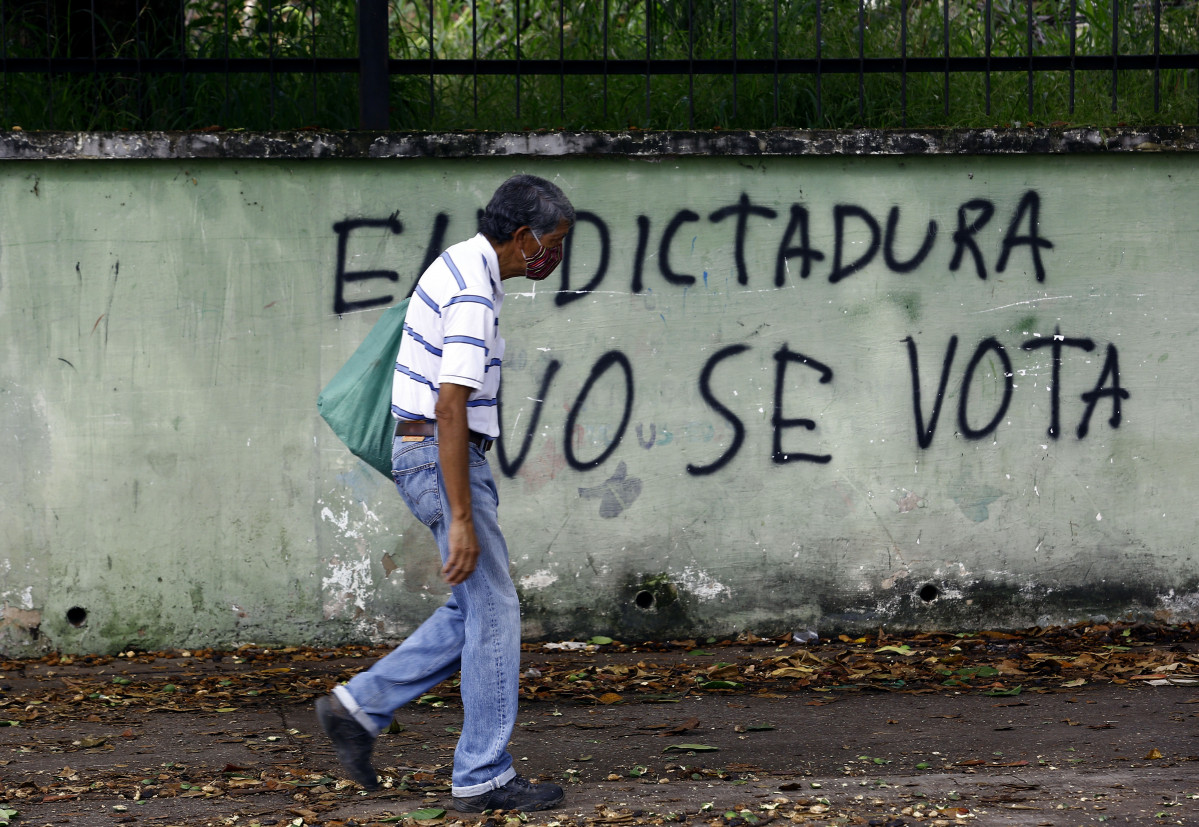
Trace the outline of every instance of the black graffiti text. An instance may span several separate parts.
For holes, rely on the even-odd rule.
[[[992,336],[978,343],[967,363],[957,387],[957,432],[967,439],[978,440],[994,434],[1008,411],[1015,388],[1015,376],[1011,359],[1004,345]],[[913,410],[917,445],[922,449],[931,447],[947,394],[959,341],[956,335],[950,337],[945,351],[934,394],[927,412],[917,342],[910,336],[905,339],[911,376]],[[1110,400],[1111,410],[1107,423],[1113,428],[1119,428],[1122,417],[1121,403],[1131,396],[1121,385],[1117,347],[1110,342],[1105,349],[1103,365],[1091,389],[1079,395],[1084,407],[1075,431],[1077,438],[1082,440],[1089,433],[1092,416],[1101,401]],[[1055,440],[1060,437],[1062,362],[1062,354],[1066,347],[1092,353],[1096,344],[1089,338],[1067,338],[1056,328],[1052,338],[1032,338],[1020,344],[1020,349],[1027,351],[1049,350],[1052,359],[1050,420],[1047,429],[1048,436]],[[992,411],[979,413],[968,408],[978,367],[990,356],[999,366],[993,372],[1001,381],[1002,392]]]
[[[616,271],[629,274],[628,290],[636,294],[656,287],[648,260],[652,258],[662,284],[689,289],[708,274],[684,271],[682,244],[689,235],[693,246],[700,233],[731,235],[735,279],[739,285],[762,284],[762,277],[751,273],[745,252],[751,246],[775,250],[771,286],[782,289],[794,264],[801,280],[822,272],[831,284],[846,280],[880,260],[889,273],[904,274],[930,269],[937,246],[947,246],[947,259],[941,259],[948,272],[972,272],[980,281],[1009,269],[1017,257],[1028,264],[1038,283],[1047,280],[1042,253],[1055,247],[1042,233],[1040,193],[1027,189],[1012,208],[984,198],[969,199],[957,206],[951,228],[945,230],[932,218],[921,225],[904,219],[901,205],[879,207],[841,202],[830,206],[826,230],[831,224],[832,246],[821,249],[813,245],[813,210],[808,204],[760,204],[742,192],[738,198],[703,215],[686,206],[667,216],[635,215],[628,236],[616,231],[614,221],[584,209],[577,212],[575,230],[567,236],[554,303],[560,308],[610,284]],[[347,269],[348,245],[354,232],[382,228],[397,236],[404,232],[398,211],[387,217],[346,219],[333,224],[337,245],[333,310],[339,314],[394,303],[396,296],[385,294],[355,301],[345,299],[345,285],[377,279],[398,282],[401,269],[410,282],[405,295],[410,295],[419,275],[444,250],[451,218],[444,212],[435,216],[419,267],[354,271]],[[998,256],[989,262],[980,239],[993,223],[1003,227]],[[598,253],[588,272],[582,272],[576,247],[584,236]],[[763,240],[763,235],[782,226],[777,238]]]
[[[582,386],[569,404],[562,434],[563,455],[568,466],[577,471],[586,471],[600,466],[623,445],[649,450],[660,444],[658,428],[651,423],[647,433],[640,422],[635,428],[635,440],[626,440],[636,400],[636,383],[632,362],[621,351],[613,350],[600,355],[592,365]],[[812,432],[816,426],[813,419],[793,416],[785,407],[785,389],[802,383],[802,376],[791,372],[802,369],[816,372],[817,383],[829,384],[834,372],[827,365],[784,344],[772,353],[775,366],[774,408],[771,415],[772,438],[771,462],[779,465],[802,461],[825,465],[833,459],[831,455],[798,451],[792,443],[798,436],[789,434],[794,428]],[[691,476],[704,476],[716,473],[729,464],[741,451],[745,440],[746,427],[740,416],[724,403],[714,385],[714,375],[723,364],[751,350],[748,344],[736,344],[718,350],[705,361],[698,378],[698,388],[701,399],[725,421],[732,433],[732,440],[720,455],[703,464],[689,463],[684,468]],[[584,430],[579,423],[583,410],[599,383],[609,378],[616,388],[613,392],[619,399],[620,419],[614,429],[604,428],[605,445],[594,457],[580,457],[578,445],[582,443]],[[543,408],[552,391],[553,380],[563,364],[557,360],[551,360],[542,374],[533,412],[525,427],[518,453],[510,457],[504,446],[505,436],[496,443],[501,473],[509,477],[516,476],[527,459],[533,438],[538,429]],[[503,421],[503,396],[501,392],[499,414]]]
[[[789,204],[785,227],[776,242],[772,287],[784,288],[793,261],[801,279],[807,279],[822,265],[829,283],[841,282],[873,264],[880,257],[888,272],[905,275],[927,266],[940,239],[947,238],[950,251],[946,265],[948,272],[969,271],[983,281],[992,273],[1006,273],[1017,254],[1024,254],[1036,281],[1045,282],[1047,273],[1042,253],[1055,245],[1041,233],[1039,192],[1028,189],[1008,215],[996,260],[988,263],[979,237],[995,218],[1000,208],[989,199],[971,199],[958,206],[952,231],[944,234],[935,219],[913,229],[905,226],[900,205],[889,206],[881,223],[875,210],[861,204],[836,204],[831,207],[832,249],[818,249],[812,242],[812,212],[806,204]],[[684,271],[678,263],[682,239],[696,240],[705,224],[732,233],[734,269],[739,286],[761,282],[751,274],[745,253],[753,230],[756,245],[770,248],[770,241],[762,242],[763,222],[774,222],[781,214],[775,207],[754,203],[744,192],[735,203],[711,211],[706,218],[691,208],[682,208],[664,220],[656,248],[652,242],[654,219],[646,215],[635,216],[635,243],[617,243],[616,249],[631,251],[629,290],[637,294],[648,288],[647,259],[655,248],[658,274],[666,285],[689,288],[707,275]],[[580,212],[574,233],[568,237],[555,304],[561,307],[599,289],[609,277],[614,231],[600,215]],[[594,234],[593,243],[599,249],[598,259],[590,273],[580,274],[572,262],[576,233]],[[863,236],[866,240],[862,249],[857,249]]]

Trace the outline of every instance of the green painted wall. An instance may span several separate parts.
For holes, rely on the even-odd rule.
[[[539,285],[508,281],[502,454],[492,453],[528,637],[654,637],[812,629],[1019,626],[1105,616],[1197,617],[1194,486],[1199,478],[1193,378],[1199,339],[1199,164],[1193,154],[1112,156],[596,158],[435,160],[21,162],[0,167],[0,645],[4,652],[394,639],[407,633],[443,599],[435,547],[382,477],[350,457],[316,414],[315,396],[378,318],[372,303],[406,294],[428,253],[473,233],[476,211],[504,177],[522,170],[556,179],[582,211],[562,273]]]

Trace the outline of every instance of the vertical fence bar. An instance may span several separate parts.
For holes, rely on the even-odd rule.
[[[694,58],[694,0],[688,0],[688,15],[687,19],[688,31],[688,80],[689,84],[688,107],[688,128],[694,131],[695,127],[694,76],[693,62]]]
[[[93,121],[98,118],[101,98],[100,89],[100,77],[97,60],[98,56],[98,44],[96,34],[97,21],[96,17],[95,0],[90,0],[90,31],[92,70],[93,100]],[[94,122],[91,128],[97,128]]]
[[[858,0],[858,50],[859,54],[858,87],[858,107],[859,121],[864,120],[865,99],[864,82],[864,41],[865,19],[865,0]]]
[[[945,62],[943,89],[943,115],[948,118],[950,111],[950,46],[949,23],[949,0],[942,0],[943,16],[943,50]]]
[[[908,0],[902,0],[901,5],[901,126],[907,128],[907,47],[908,25]]]
[[[318,101],[318,77],[317,66],[318,43],[316,33],[317,17],[315,0],[311,0],[309,6],[311,13],[311,42],[312,64],[312,105],[313,109],[312,126],[320,125]]]
[[[985,112],[989,117],[991,113],[991,68],[992,46],[992,0],[986,0],[984,20],[985,32]]]
[[[646,85],[645,98],[646,114],[644,127],[649,129],[651,116],[651,71],[650,64],[651,56],[652,10],[653,0],[646,0],[646,17],[645,24],[646,56],[645,81]]]
[[[1028,120],[1033,120],[1034,100],[1034,82],[1033,59],[1034,42],[1033,33],[1033,0],[1026,0],[1027,14],[1027,20],[1026,45],[1028,61],[1027,80],[1027,98]]]
[[[816,12],[816,74],[815,78],[816,90],[816,126],[820,127],[823,122],[822,103],[822,39],[823,35],[822,24],[822,6],[823,0],[815,0]]]
[[[180,96],[180,110],[183,114],[183,123],[179,126],[185,126],[189,124],[188,111],[187,81],[186,4],[187,0],[180,0],[179,7],[177,33],[179,40],[179,51],[181,59]]]
[[[223,124],[227,124],[229,119],[230,91],[230,77],[229,64],[231,52],[229,18],[229,0],[224,0],[224,28],[225,32],[224,45],[224,98],[222,104],[221,120]]]
[[[135,11],[134,24],[134,38],[137,84],[137,123],[140,128],[144,128],[146,119],[144,90],[145,80],[142,70],[142,57],[143,49],[140,26],[141,10],[141,2]]]
[[[46,75],[48,92],[47,99],[49,128],[53,130],[55,125],[54,114],[53,83],[53,74],[52,69],[53,63],[52,52],[53,46],[52,29],[55,22],[53,18],[54,14],[50,1],[46,0],[45,4],[47,24],[46,29],[46,58],[47,70]]]
[[[778,127],[780,122],[779,99],[780,90],[779,69],[779,0],[774,0],[773,15],[773,58],[774,64],[773,68],[774,82],[773,92],[774,96],[774,113],[773,126]]]
[[[1073,115],[1075,108],[1076,57],[1077,37],[1077,0],[1070,0],[1070,58],[1069,81],[1069,113]]]
[[[431,125],[434,120],[436,107],[435,94],[435,57],[434,0],[429,0],[428,4],[429,16],[429,30],[428,35],[429,57],[429,121]]]
[[[516,97],[515,106],[516,116],[519,122],[521,115],[521,9],[520,0],[516,0],[515,5],[516,37],[516,73],[515,78],[516,86],[515,91]]]
[[[10,113],[10,77],[8,69],[7,40],[7,9],[4,0],[0,0],[0,71],[3,75],[3,86],[2,115],[3,121],[8,127],[12,127]]]
[[[736,119],[738,111],[738,7],[737,0],[733,0],[732,5],[732,64],[733,118]]]
[[[604,0],[603,7],[602,38],[602,44],[603,52],[602,56],[603,70],[602,94],[603,96],[603,115],[605,128],[607,126],[608,108],[608,36],[609,4],[610,0]]]
[[[559,0],[559,63],[560,119],[561,125],[564,129],[566,124],[565,101],[565,72],[564,39],[565,17],[564,9],[565,5],[565,0]]]
[[[1160,108],[1160,59],[1161,55],[1160,48],[1161,18],[1161,0],[1154,0],[1154,12],[1155,16],[1154,31],[1154,110],[1155,114],[1159,112]]]
[[[364,130],[385,130],[388,126],[388,54],[387,31],[387,0],[359,0],[358,5],[359,110],[359,127]]]
[[[471,4],[472,26],[472,55],[473,97],[473,117],[477,127],[478,111],[478,49],[477,26],[477,0],[472,0]]]
[[[275,56],[274,15],[274,9],[270,0],[266,1],[268,48],[268,72],[270,93],[268,111],[268,126],[273,129],[275,125],[276,97],[276,76],[274,60]]]
[[[1112,70],[1111,93],[1112,102],[1111,111],[1116,114],[1118,107],[1118,37],[1119,15],[1119,0],[1112,0]]]

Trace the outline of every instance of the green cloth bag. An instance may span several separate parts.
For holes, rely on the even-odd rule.
[[[392,450],[396,423],[391,414],[393,376],[409,299],[405,299],[385,311],[353,354],[320,393],[317,400],[318,411],[336,435],[353,453],[389,479],[392,473]]]

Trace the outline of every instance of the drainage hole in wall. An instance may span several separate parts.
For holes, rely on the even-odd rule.
[[[66,614],[66,619],[72,626],[81,627],[85,625],[88,614],[87,610],[81,607],[76,606],[69,609]]]
[[[930,583],[922,586],[918,592],[918,596],[925,602],[933,602],[939,595],[939,591],[935,585]]]
[[[653,607],[655,600],[653,593],[647,590],[641,590],[635,596],[634,601],[636,606],[642,609],[649,609]]]

